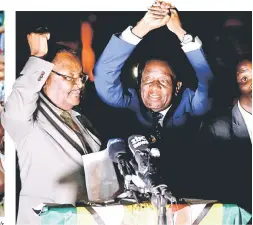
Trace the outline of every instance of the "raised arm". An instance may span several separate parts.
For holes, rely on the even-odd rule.
[[[130,26],[123,33],[118,36],[114,35],[112,37],[101,56],[98,60],[95,67],[95,86],[99,96],[106,103],[114,107],[131,107],[132,100],[137,98],[136,93],[133,89],[128,89],[128,92],[124,92],[122,84],[120,78],[121,70],[125,62],[128,58],[137,45],[146,34],[152,30],[162,26],[166,24],[169,18],[167,15],[168,11],[167,7],[161,8],[158,3],[154,3],[149,9],[147,13],[144,16],[137,24],[132,30]]]
[[[186,53],[186,55],[191,64],[195,71],[198,79],[198,86],[193,96],[190,100],[191,104],[190,105],[189,112],[193,115],[199,116],[204,114],[211,109],[211,100],[209,97],[209,87],[213,78],[213,74],[206,60],[202,49],[198,49],[200,50],[194,50]]]
[[[31,52],[31,57],[30,57],[21,73],[21,75],[15,82],[13,86],[13,90],[8,98],[1,116],[2,124],[5,129],[13,139],[16,145],[27,135],[28,135],[29,129],[33,127],[33,115],[37,107],[37,102],[39,95],[38,95],[46,81],[54,65],[50,63],[39,58],[43,56],[47,53],[47,41],[50,35],[46,34],[38,34],[32,33],[27,36]]]
[[[176,35],[181,42],[182,48],[196,73],[198,80],[198,87],[194,94],[188,88],[185,95],[189,95],[189,103],[186,110],[192,115],[196,115],[197,116],[205,114],[209,110],[211,106],[211,102],[208,96],[209,90],[209,85],[213,78],[213,74],[209,66],[202,49],[202,44],[198,37],[193,37],[186,32],[182,27],[180,19],[176,10],[174,6],[173,6],[168,3],[171,8],[170,11],[171,17],[167,24],[168,29]]]

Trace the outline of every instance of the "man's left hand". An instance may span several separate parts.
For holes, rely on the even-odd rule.
[[[183,37],[186,32],[182,27],[182,25],[178,14],[176,9],[173,5],[169,3],[161,2],[161,5],[165,5],[166,4],[169,8],[169,19],[166,25],[167,25],[168,29],[172,32],[177,35],[180,40],[182,40]]]

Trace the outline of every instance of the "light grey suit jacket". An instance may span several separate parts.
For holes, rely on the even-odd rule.
[[[73,204],[78,200],[87,200],[86,194],[85,179],[81,154],[65,139],[45,117],[40,111],[36,112],[40,92],[54,66],[53,64],[38,58],[30,57],[23,70],[20,77],[14,83],[13,90],[8,99],[4,111],[1,116],[3,126],[13,140],[18,154],[21,182],[22,187],[21,189],[19,203],[18,224],[39,224],[40,218],[34,213],[32,209],[41,203],[64,203]],[[85,151],[84,147],[75,133],[70,129],[58,118],[58,119],[42,105],[41,105],[58,125]],[[80,123],[78,125],[91,136],[97,141],[92,144],[93,152],[99,151],[100,147],[100,141]],[[34,117],[34,112],[38,113],[35,120]],[[72,114],[76,115],[74,110]]]

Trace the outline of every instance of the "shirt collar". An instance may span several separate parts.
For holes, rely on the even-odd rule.
[[[172,103],[169,107],[159,112],[160,113],[164,116],[162,117],[164,117],[171,107],[172,105]]]
[[[250,118],[251,118],[252,115],[248,112],[241,106],[239,100],[238,103],[238,107],[240,111],[243,116],[243,117]]]
[[[45,101],[47,102],[47,103],[52,109],[55,113],[60,116],[61,114],[64,110],[63,110],[59,108],[55,105],[49,100],[47,99],[48,98],[43,95],[45,94],[40,93],[40,97]],[[81,115],[76,111],[72,110],[71,110],[67,111],[73,116],[76,117]]]

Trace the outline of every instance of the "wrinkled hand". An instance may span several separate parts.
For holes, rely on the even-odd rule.
[[[168,16],[169,10],[169,6],[156,1],[148,10],[148,11],[143,18],[144,21],[149,25],[150,29],[155,29],[165,25],[168,21],[171,18]]]
[[[169,19],[166,25],[171,32],[175,33],[178,37],[180,40],[186,32],[183,30],[181,22],[178,14],[176,8],[172,4],[163,2],[162,4],[166,4],[169,8]]]
[[[48,33],[41,34],[35,33],[31,33],[27,35],[27,38],[30,49],[30,52],[32,56],[42,57],[46,55],[48,51],[48,45],[47,41],[49,40],[50,36],[50,34]]]
[[[147,12],[141,20],[137,24],[132,30],[133,33],[140,37],[142,37],[150,31],[152,30],[163,26],[166,25],[170,18],[168,15],[169,11],[169,6],[167,5],[161,4],[160,2],[156,1],[148,10]]]

